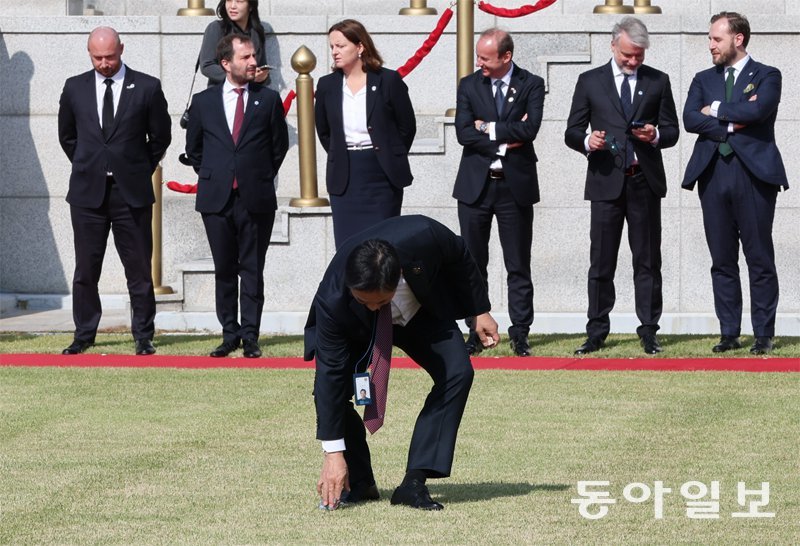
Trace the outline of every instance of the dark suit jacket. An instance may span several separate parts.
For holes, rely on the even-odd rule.
[[[382,239],[393,245],[399,254],[404,278],[423,308],[443,320],[453,320],[489,312],[490,305],[484,282],[462,239],[440,223],[424,216],[412,215],[389,218],[350,240],[338,250],[327,269],[314,298],[305,329],[305,360],[315,358],[317,370],[314,389],[318,419],[317,437],[323,441],[344,437],[344,413],[338,410],[353,393],[352,375],[357,368],[362,372],[370,360],[361,358],[369,349],[376,314],[354,300],[344,281],[344,269],[347,258],[355,246],[368,239]]]
[[[406,85],[395,71],[383,68],[378,72],[367,71],[367,126],[379,164],[392,185],[399,188],[409,186],[413,179],[407,157],[416,133],[416,119]],[[326,173],[327,190],[329,194],[340,195],[344,193],[349,179],[349,159],[346,146],[342,115],[342,96],[343,74],[338,70],[320,78],[315,95],[315,110],[316,128],[321,144],[328,154]]]
[[[692,81],[684,108],[683,119],[686,130],[699,135],[687,166],[682,184],[683,188],[692,189],[718,152],[719,143],[725,141],[732,147],[737,157],[758,180],[788,188],[787,177],[781,155],[775,143],[774,128],[781,94],[782,76],[778,69],[759,63],[751,59],[746,65],[736,81],[731,102],[725,102],[725,84],[724,67],[716,66],[697,73]],[[716,118],[702,114],[699,110],[715,101],[721,101]],[[744,124],[744,128],[730,134],[727,129],[730,122]],[[757,100],[749,101],[756,94]]]
[[[226,119],[222,96],[223,84],[213,86],[193,96],[186,134],[186,155],[198,174],[198,189],[196,201],[196,211],[203,213],[219,213],[227,202],[236,176],[240,195],[246,208],[253,213],[265,213],[277,209],[274,180],[288,150],[288,131],[280,98],[275,91],[255,83],[250,83],[246,108],[238,142],[234,144]]]
[[[660,197],[665,197],[667,188],[661,150],[675,145],[679,137],[679,126],[669,78],[665,73],[644,65],[637,69],[637,81],[632,104],[632,118],[625,120],[614,80],[611,64],[606,64],[580,74],[575,88],[564,140],[569,147],[586,155],[584,143],[587,128],[606,131],[607,138],[613,135],[621,149],[627,139],[632,142],[641,169],[653,192]],[[620,196],[624,181],[624,150],[617,154],[607,149],[589,153],[584,199],[594,201],[613,200]],[[629,136],[629,125],[634,119],[655,125],[659,131],[660,138],[657,147]]]
[[[507,150],[505,156],[501,158],[506,180],[517,203],[522,206],[532,205],[540,200],[536,164],[538,160],[533,145],[542,121],[545,89],[543,79],[514,65],[509,87],[506,91],[506,101],[501,117],[498,121],[490,78],[483,76],[480,70],[462,79],[458,86],[455,125],[458,141],[463,147],[462,155],[452,197],[470,206],[479,198],[486,183],[490,164],[496,159],[499,144],[522,141],[522,147]],[[490,141],[488,133],[481,133],[474,127],[474,120],[495,121],[496,141]],[[526,121],[521,119],[527,114]]]
[[[59,139],[61,146],[73,165],[66,199],[71,205],[88,208],[97,208],[102,204],[106,191],[107,172],[112,172],[120,193],[127,204],[137,208],[151,205],[155,201],[151,177],[171,141],[171,120],[159,79],[133,70],[127,67],[111,134],[107,141],[103,135],[97,111],[95,70],[69,78],[66,82],[61,96],[58,117]]]

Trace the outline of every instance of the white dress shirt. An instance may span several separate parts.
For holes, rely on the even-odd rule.
[[[492,78],[491,81],[492,91],[493,97],[496,96],[497,90],[496,82],[499,80],[503,82],[503,91],[507,100],[510,89],[510,83],[511,75],[513,71],[514,63],[512,62],[506,74],[501,78]],[[507,150],[507,143],[502,143],[498,145],[497,157],[490,165],[490,170],[502,170],[502,163],[500,158],[504,157]],[[496,141],[495,122],[489,122],[488,125],[487,132],[489,135],[490,141]]]
[[[107,78],[95,70],[96,82],[96,96],[98,116],[101,128],[103,120],[103,108],[106,89],[105,81]],[[113,97],[114,114],[116,115],[121,95],[126,69],[123,63],[117,73],[111,77],[114,83],[111,86]]]
[[[742,59],[730,67],[734,68],[734,86],[744,67],[750,61],[750,55],[748,54]],[[710,107],[710,115],[713,117],[718,117],[718,108],[722,101],[713,101]],[[734,123],[732,122],[728,124],[728,133],[734,133]],[[727,79],[728,68],[727,66],[723,72],[724,79]]]
[[[239,87],[233,85],[227,78],[223,84],[223,103],[227,122],[229,130],[232,135],[235,115],[236,104],[238,99],[238,93],[234,90]],[[245,111],[246,111],[249,92],[248,83],[243,86],[244,90],[243,97]]]
[[[346,84],[346,79],[343,75],[342,80],[342,115],[345,140],[347,146],[372,146],[371,138],[367,129],[367,85],[363,87],[354,94]]]
[[[407,325],[420,309],[421,305],[401,274],[397,288],[393,297],[390,303],[392,311],[392,323],[402,326]],[[344,437],[340,439],[327,441],[321,441],[323,452],[335,452],[344,451],[346,448]]]

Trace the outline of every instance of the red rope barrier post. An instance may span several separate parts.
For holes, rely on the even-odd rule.
[[[293,207],[320,207],[330,205],[327,199],[318,197],[316,154],[316,142],[314,112],[314,88],[313,79],[310,74],[316,66],[316,56],[305,46],[301,46],[294,54],[291,59],[292,68],[299,74],[296,80],[297,104],[297,122],[300,184],[301,197],[291,199],[289,204]]]
[[[437,13],[436,9],[427,7],[427,0],[410,0],[410,7],[399,9],[399,15],[413,16],[426,15],[434,15]]]
[[[632,6],[624,6],[622,0],[605,0],[604,5],[596,5],[592,13],[601,14],[632,14],[634,11]]]

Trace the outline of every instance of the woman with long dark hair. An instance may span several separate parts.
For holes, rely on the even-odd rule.
[[[225,74],[216,57],[216,50],[219,40],[223,37],[233,33],[249,37],[252,41],[256,52],[257,68],[255,82],[264,83],[270,74],[267,65],[265,46],[265,30],[258,13],[258,0],[220,0],[216,9],[216,13],[219,20],[209,24],[205,31],[200,52],[200,70],[208,79],[209,86],[224,82]]]
[[[416,132],[416,120],[408,89],[397,72],[383,67],[383,61],[369,34],[360,22],[348,19],[333,25],[328,32],[334,72],[320,78],[315,95],[316,128],[322,145],[328,154],[326,181],[332,209],[335,243],[337,248],[350,236],[387,218],[400,215],[404,190],[413,180],[407,156]]]

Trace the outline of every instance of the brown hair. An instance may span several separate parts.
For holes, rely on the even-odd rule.
[[[329,34],[335,31],[341,32],[347,40],[356,45],[361,44],[363,47],[363,51],[360,56],[363,70],[376,72],[382,67],[384,62],[374,44],[371,37],[363,25],[359,21],[351,19],[345,19],[331,26],[327,33]]]
[[[729,12],[723,11],[714,15],[713,15],[710,21],[711,25],[718,20],[724,18],[728,20],[729,31],[733,34],[743,34],[743,47],[746,48],[749,42],[751,32],[749,22],[745,16],[735,12]]]

